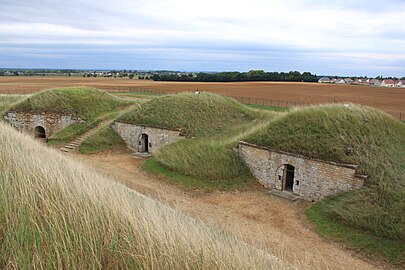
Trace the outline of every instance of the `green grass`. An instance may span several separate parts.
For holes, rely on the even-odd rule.
[[[76,87],[74,88],[67,88],[53,89],[37,93],[22,101],[14,105],[11,109],[18,111],[23,111],[44,112],[42,111],[61,113],[73,113],[80,117],[86,121],[94,119],[102,112],[111,111],[121,106],[127,106],[133,103],[127,100],[117,98],[111,95],[110,94],[94,88],[84,87]]]
[[[353,191],[339,197],[331,203],[325,209],[329,214],[337,222],[371,232],[375,235],[388,238],[405,240],[405,125],[385,113],[368,107],[356,105],[344,106],[340,104],[334,104],[297,109],[270,123],[268,127],[244,139],[252,143],[270,148],[304,155],[310,157],[339,162],[359,164],[358,173],[369,175],[364,188],[357,191]],[[350,148],[350,152],[346,151]]]
[[[214,135],[186,139],[170,144],[159,149],[154,155],[156,159],[163,165],[171,170],[199,179],[207,179],[221,181],[228,179],[237,177],[241,175],[249,174],[249,170],[234,152],[233,149],[237,144],[237,142],[249,134],[265,127],[265,125],[279,114],[266,112],[259,118],[255,120],[247,122],[240,122],[223,130],[219,133]]]
[[[132,105],[141,103],[140,101],[126,100],[115,97],[107,93],[97,89],[85,87],[77,87],[73,88],[68,88],[52,89],[40,92],[25,98],[21,96],[4,96],[0,97],[0,109],[4,108],[8,110],[41,112],[70,113],[74,114],[82,119],[85,123],[75,123],[56,133],[50,138],[49,145],[58,146],[62,145],[93,128],[103,120],[111,120],[124,111]]]
[[[47,142],[48,145],[56,147],[59,147],[68,142],[96,127],[100,122],[100,120],[96,120],[90,123],[74,123],[61,130],[53,135],[51,139]]]
[[[152,99],[144,103],[139,107],[118,118],[120,120],[136,124],[141,124],[167,128],[182,128],[182,134],[188,137],[201,136],[218,133],[225,128],[231,126],[235,123],[243,121],[250,121],[255,119],[257,113],[253,110],[246,107],[233,99],[213,94],[203,93],[196,95],[193,93],[180,93],[180,94],[164,96]]]
[[[287,112],[291,110],[289,108],[273,106],[262,105],[252,104],[248,104],[250,105],[245,105],[251,108],[265,110],[275,111],[280,112]]]
[[[81,144],[78,151],[82,154],[87,154],[92,153],[109,150],[118,150],[118,151],[126,149],[126,144],[116,132],[111,128],[109,124],[107,124],[99,129],[99,130],[84,140]]]
[[[160,164],[155,158],[150,158],[143,163],[143,167],[147,172],[158,175],[162,175],[168,178],[174,182],[178,183],[188,188],[193,189],[198,189],[204,191],[210,192],[216,190],[232,191],[237,190],[246,190],[254,186],[257,182],[253,179],[251,175],[247,174],[241,175],[237,177],[225,179],[220,181],[217,181],[209,179],[200,179],[182,174],[168,169]]]
[[[24,99],[28,97],[27,95],[8,95],[0,94],[0,115],[2,115],[7,111],[15,104]]]
[[[358,251],[360,251],[371,256],[387,260],[392,263],[398,265],[405,263],[405,243],[402,241],[389,239],[375,236],[369,233],[338,223],[328,215],[326,208],[329,201],[334,199],[330,199],[320,202],[307,209],[305,213],[309,220],[315,224],[315,231],[324,237],[333,240],[342,242],[348,246]]]
[[[159,149],[154,155],[157,162],[170,170],[203,182],[215,180],[219,183],[245,175],[249,174],[248,167],[233,153],[233,148],[240,139],[262,127],[281,113],[252,109],[230,98],[208,93],[197,95],[193,93],[182,93],[180,94],[158,97],[144,103],[117,119],[129,122],[169,128],[180,128],[186,139],[168,145]],[[206,184],[200,183],[201,187]]]

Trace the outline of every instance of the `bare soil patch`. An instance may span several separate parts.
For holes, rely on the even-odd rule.
[[[313,232],[303,213],[311,203],[299,200],[294,202],[268,195],[265,188],[258,187],[255,191],[235,192],[222,192],[206,193],[185,189],[165,178],[151,175],[142,170],[141,166],[144,159],[137,158],[128,153],[117,153],[110,152],[85,156],[81,155],[73,155],[74,158],[80,160],[91,167],[96,171],[108,176],[123,184],[148,196],[157,199],[193,216],[238,235],[246,241],[260,248],[265,248],[283,260],[298,265],[300,269],[392,269],[384,264],[359,255],[352,251],[346,249],[341,245],[325,240]]]
[[[224,95],[244,97],[254,99],[263,99],[277,101],[288,101],[299,105],[338,102],[342,101],[347,102],[351,102],[375,107],[387,112],[398,118],[401,112],[405,118],[405,88],[390,88],[348,85],[340,85],[312,83],[270,82],[243,82],[221,83],[185,82],[157,82],[124,78],[104,78],[100,77],[94,78],[72,77],[5,77],[0,77],[0,93],[13,93],[18,94],[31,93],[43,89],[58,87],[77,86],[89,86],[116,91],[122,91],[129,87],[136,88],[162,90],[193,91],[197,89],[201,91],[209,91]]]

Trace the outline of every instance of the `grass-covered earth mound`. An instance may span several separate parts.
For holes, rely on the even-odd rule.
[[[86,87],[77,87],[75,88],[66,88],[52,89],[40,92],[30,96],[22,101],[14,105],[10,110],[21,111],[32,111],[36,113],[46,112],[63,113],[73,113],[85,120],[91,119],[103,112],[114,110],[115,107],[126,104],[126,102],[98,89]]]
[[[252,132],[279,113],[267,111],[260,111],[247,107],[231,98],[209,93],[204,93],[197,95],[193,93],[183,93],[174,95],[168,95],[152,99],[118,118],[118,120],[132,123],[168,128],[180,128],[182,133],[187,139],[173,143],[161,148],[154,154],[154,158],[159,164],[172,171],[195,178],[202,183],[201,187],[205,187],[205,183],[216,181],[218,188],[225,187],[224,182],[233,179],[235,183],[246,183],[251,177],[248,169],[232,150],[238,140],[245,136],[246,132]]]
[[[350,104],[334,104],[298,109],[272,122],[265,128],[247,137],[245,141],[270,148],[304,155],[310,157],[339,162],[359,164],[358,173],[369,175],[364,188],[325,200],[323,208],[329,216],[345,224],[370,231],[377,235],[397,239],[405,240],[405,125],[382,112],[368,107]]]
[[[50,144],[59,146],[95,127],[103,120],[110,119],[118,114],[120,110],[134,103],[128,100],[117,98],[108,93],[95,88],[83,87],[75,87],[73,88],[62,88],[46,90],[32,95],[15,104],[9,110],[24,112],[28,111],[36,113],[47,112],[58,113],[62,114],[69,113],[74,114],[82,119],[84,123],[75,123],[56,133],[52,137],[49,143]]]
[[[233,99],[218,95],[208,93],[204,93],[197,95],[193,93],[183,93],[175,95],[169,95],[156,98],[142,104],[138,107],[118,118],[118,120],[132,123],[167,128],[181,128],[182,134],[189,137],[213,134],[235,124],[245,121],[253,120],[255,117],[253,111]]]
[[[25,98],[25,96],[23,95],[4,95],[0,94],[0,115],[2,115],[7,111],[8,111],[10,107],[12,107],[15,103],[19,102]]]

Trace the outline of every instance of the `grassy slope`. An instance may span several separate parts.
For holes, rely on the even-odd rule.
[[[230,191],[239,190],[246,190],[251,188],[256,185],[257,185],[257,181],[251,176],[247,174],[244,174],[233,178],[223,179],[220,181],[208,179],[207,178],[203,179],[198,178],[182,174],[172,170],[168,169],[159,163],[154,157],[146,160],[143,164],[143,168],[150,173],[157,175],[166,177],[175,182],[180,184],[185,187],[191,189],[196,189],[201,190],[207,192],[212,192],[216,190]]]
[[[107,93],[97,89],[85,87],[77,87],[75,88],[67,88],[53,89],[37,93],[11,107],[12,110],[41,112],[45,111],[49,112],[68,113],[73,113],[82,118],[86,122],[73,124],[53,135],[49,143],[51,145],[61,145],[93,128],[103,120],[107,119],[111,119],[118,115],[117,111],[123,110],[127,106],[136,103],[135,101],[126,100],[117,98]]]
[[[129,122],[167,128],[181,128],[184,135],[189,137],[213,134],[222,130],[226,127],[234,124],[238,122],[253,120],[254,116],[251,110],[232,99],[213,94],[205,93],[198,95],[191,93],[182,93],[175,95],[169,95],[156,98],[144,103],[139,107],[122,116],[117,119]]]
[[[358,172],[370,175],[363,189],[351,192],[332,201],[324,208],[330,216],[343,223],[373,232],[374,234],[386,237],[405,240],[405,125],[382,112],[371,108],[352,105],[347,107],[341,105],[327,105],[296,110],[270,124],[267,128],[247,138],[246,141],[271,148],[339,162],[359,164]],[[346,154],[349,147],[354,151],[350,154]]]
[[[126,150],[126,144],[121,138],[109,125],[105,125],[98,130],[84,141],[82,143],[80,146],[79,151],[82,154],[87,154],[101,151],[110,150]]]
[[[58,112],[75,113],[83,119],[86,120],[92,119],[98,116],[100,112],[110,111],[119,106],[128,105],[128,102],[114,97],[108,93],[102,91],[94,88],[84,87],[78,87],[74,88],[67,88],[53,89],[37,93],[12,107],[13,110],[22,111],[28,111],[41,112],[45,111],[50,112]]]
[[[5,95],[1,94],[0,97],[0,115],[3,115],[7,110],[13,106],[18,102],[29,96],[25,95]]]
[[[247,130],[255,130],[279,114],[273,112],[256,110],[249,108],[230,98],[208,93],[197,95],[193,93],[182,93],[178,94],[160,97],[149,101],[119,118],[121,120],[141,124],[171,128],[181,128],[184,135],[192,137],[163,147],[155,154],[155,160],[167,168],[178,173],[200,180],[202,189],[205,185],[204,181],[215,180],[227,181],[231,178],[238,182],[239,177],[247,177],[249,173],[248,169],[233,152],[232,148]],[[224,185],[218,181],[218,187]]]
[[[235,154],[232,149],[236,145],[239,140],[251,132],[253,132],[265,126],[272,118],[274,114],[264,114],[265,115],[253,121],[242,123],[228,128],[217,134],[209,136],[204,136],[180,141],[168,145],[158,150],[155,156],[156,160],[167,168],[185,175],[191,176],[205,181],[210,180],[216,180],[227,181],[231,178],[239,177],[243,175],[250,175],[248,168]]]
[[[342,242],[357,251],[361,251],[366,254],[375,258],[386,260],[393,264],[398,266],[402,265],[403,266],[405,262],[405,242],[400,240],[395,240],[371,234],[367,231],[355,228],[336,222],[327,212],[330,202],[337,198],[328,198],[323,201],[316,204],[306,210],[305,213],[311,222],[315,223],[315,231],[324,237],[336,241]]]
[[[0,201],[0,267],[11,269],[45,268],[54,269],[64,268],[71,269],[287,269],[287,267],[267,253],[251,247],[226,233],[209,227],[202,223],[128,189],[93,172],[55,151],[46,148],[26,135],[17,132],[9,126],[0,124]]]

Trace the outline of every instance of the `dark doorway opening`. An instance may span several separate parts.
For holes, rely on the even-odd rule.
[[[284,190],[292,192],[293,191],[293,187],[294,179],[295,170],[294,166],[290,165],[285,165],[285,183]]]
[[[46,133],[44,127],[40,126],[37,126],[36,128],[35,126],[34,133],[35,138],[46,139]]]
[[[142,134],[140,140],[140,145],[141,147],[140,152],[147,153],[149,150],[149,146],[148,135],[146,134]]]

